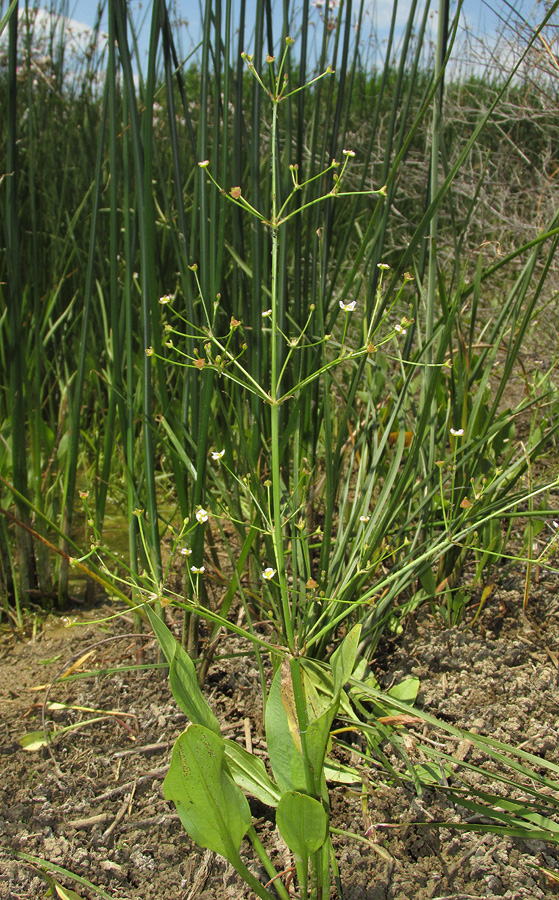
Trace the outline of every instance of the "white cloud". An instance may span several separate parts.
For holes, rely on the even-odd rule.
[[[96,52],[102,52],[108,36],[102,33],[96,35],[93,29],[88,25],[67,17],[53,14],[41,8],[30,9],[28,18],[25,8],[19,8],[19,40],[20,52],[24,50],[28,26],[31,36],[31,48],[34,55],[45,55],[52,43],[55,53],[57,45],[63,36],[65,53],[74,59],[81,59],[91,48],[93,43]],[[7,27],[0,38],[1,45],[6,45],[8,40],[8,31]]]

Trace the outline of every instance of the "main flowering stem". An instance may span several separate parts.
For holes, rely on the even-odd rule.
[[[277,169],[277,145],[276,141],[279,98],[278,94],[279,84],[275,84],[275,94],[272,98],[271,159],[272,196],[271,227],[271,374],[270,384],[271,438],[272,508],[272,538],[280,588],[284,638],[287,645],[291,651],[295,651],[292,617],[285,567],[284,542],[282,527],[280,448],[279,428],[280,422],[280,404],[279,343],[281,336],[278,327],[278,267],[280,232],[278,224]]]

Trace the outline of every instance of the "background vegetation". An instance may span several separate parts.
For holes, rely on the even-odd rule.
[[[67,604],[76,576],[134,607],[139,627],[148,618],[169,664],[172,692],[192,724],[177,741],[165,789],[194,840],[226,856],[260,897],[271,897],[238,855],[247,833],[271,879],[278,877],[255,833],[244,791],[277,808],[277,826],[295,856],[301,897],[327,897],[337,872],[329,831],[328,778],[359,777],[326,762],[336,716],[364,737],[364,759],[383,759],[382,741],[391,740],[414,787],[431,775],[412,766],[396,731],[379,727],[379,712],[406,716],[418,684],[382,696],[367,665],[385,628],[397,631],[405,615],[426,601],[446,624],[458,622],[472,599],[479,612],[491,592],[494,567],[522,562],[528,604],[531,566],[551,563],[555,480],[557,243],[559,236],[556,34],[550,28],[558,3],[545,6],[538,30],[512,32],[512,65],[460,67],[455,61],[460,10],[440,2],[436,41],[429,32],[430,8],[413,3],[403,29],[395,7],[388,41],[381,54],[363,3],[305,4],[295,20],[287,0],[279,11],[257,2],[253,22],[246,2],[206,2],[199,46],[185,54],[165,1],[152,3],[147,65],[140,66],[137,27],[124,0],[108,0],[108,39],[97,29],[80,55],[54,12],[42,37],[37,12],[14,2],[2,13],[7,35],[0,74],[3,234],[0,262],[0,572],[5,617],[20,626],[24,605]],[[258,661],[273,782],[261,761],[225,738],[200,689],[224,628],[241,635]],[[464,802],[497,818],[504,833],[557,840],[555,765],[483,738],[489,756],[524,785],[527,799],[508,807],[489,792]],[[164,626],[162,610],[171,603],[185,612],[182,644]],[[192,774],[206,750],[211,779]]]
[[[361,620],[373,648],[381,629],[414,604],[430,598],[447,617],[457,616],[475,586],[480,597],[494,563],[505,559],[514,516],[532,514],[530,529],[543,527],[547,493],[534,487],[533,462],[548,450],[554,432],[553,387],[554,348],[551,340],[538,367],[526,363],[543,330],[554,330],[557,142],[555,37],[545,22],[541,34],[516,34],[513,70],[443,67],[455,48],[458,17],[442,23],[437,42],[428,32],[429,8],[412,7],[406,28],[396,29],[396,12],[383,58],[367,24],[364,6],[307,7],[296,23],[286,2],[281,34],[267,4],[258,4],[251,23],[245,5],[207,4],[202,43],[191,57],[175,44],[176,31],[164,4],[153,3],[149,58],[140,76],[136,33],[123,2],[109,4],[109,41],[94,30],[88,50],[78,55],[63,28],[39,32],[32,8],[9,18],[1,83],[4,227],[1,281],[2,576],[7,615],[21,601],[67,603],[70,561],[80,558],[98,579],[104,565],[126,580],[135,600],[178,586],[168,581],[170,555],[182,560],[180,595],[188,611],[201,604],[226,618],[235,594],[277,621],[283,641],[312,634],[319,656],[344,618]],[[269,90],[288,34],[296,36],[284,66],[286,85],[271,146]],[[272,284],[272,191],[282,206],[296,180],[280,235],[276,284]],[[477,564],[469,588],[457,587],[457,574],[470,556]],[[278,407],[268,404],[272,357],[276,368]],[[348,164],[337,190],[333,160]],[[112,542],[125,523],[127,547]],[[263,586],[266,566],[280,573]],[[196,515],[201,507],[210,515],[200,528]],[[249,50],[257,80],[242,55]]]

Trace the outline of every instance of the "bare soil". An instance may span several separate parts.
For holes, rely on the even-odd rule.
[[[107,669],[135,664],[136,642],[125,618],[105,624],[77,625],[72,614],[62,620],[51,617],[36,639],[17,640],[7,631],[1,636],[0,893],[1,900],[34,900],[45,895],[46,886],[35,868],[15,854],[20,850],[88,879],[114,900],[238,900],[252,896],[227,863],[192,844],[161,790],[173,742],[187,723],[173,701],[164,672],[157,669],[104,673]],[[526,616],[522,612],[522,573],[505,577],[472,628],[473,612],[461,626],[444,630],[426,610],[397,641],[384,643],[376,663],[378,680],[387,686],[412,673],[421,679],[418,705],[445,721],[510,742],[559,763],[559,600],[557,576],[548,573],[532,591]],[[377,845],[336,838],[344,900],[465,900],[469,898],[533,900],[559,895],[559,845],[453,830],[451,824],[467,820],[468,814],[435,789],[418,797],[412,789],[391,781],[376,768],[364,773],[371,787],[365,807],[358,792],[332,786],[332,825],[360,834],[376,835]],[[207,695],[227,735],[258,750],[264,748],[257,670],[248,658],[229,655],[240,648],[225,639],[207,680]],[[73,656],[77,663],[74,674],[95,670],[88,678],[55,681],[49,700],[109,713],[102,720],[56,737],[50,750],[22,750],[17,738],[41,727],[42,689]],[[280,868],[291,865],[275,833],[272,811],[251,802],[258,832]],[[60,709],[48,713],[58,727],[99,716],[100,712]],[[420,738],[440,742],[450,754],[458,754],[457,743],[425,728],[415,735],[409,726],[410,755]],[[58,875],[59,881],[85,898],[97,896],[91,889]],[[148,638],[144,639],[146,663],[156,660],[156,644]]]

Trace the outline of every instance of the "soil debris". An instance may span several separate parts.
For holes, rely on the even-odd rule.
[[[135,664],[136,644],[131,634],[99,647],[74,675],[94,667],[100,672],[89,677],[57,680],[49,699],[64,706],[47,711],[58,728],[82,722],[82,727],[52,738],[54,765],[47,748],[27,753],[17,741],[23,734],[40,729],[42,695],[36,688],[52,679],[64,661],[106,636],[106,625],[92,625],[44,631],[35,642],[16,642],[6,633],[0,643],[3,677],[0,695],[2,740],[0,760],[0,900],[37,900],[47,889],[35,868],[13,854],[18,851],[39,857],[89,880],[115,900],[241,900],[252,895],[226,862],[192,844],[161,792],[173,742],[187,723],[172,697],[164,673],[157,669],[122,669]],[[427,612],[395,642],[385,644],[377,662],[377,678],[386,686],[415,674],[422,681],[417,705],[445,721],[497,738],[559,763],[559,596],[557,578],[551,575],[532,594],[526,617],[522,615],[523,580],[501,584],[476,625],[442,629]],[[375,838],[378,848],[335,837],[345,900],[538,900],[559,895],[559,847],[550,843],[454,830],[451,824],[469,819],[469,810],[455,806],[435,787],[420,797],[401,784],[391,783],[375,769],[365,774],[371,788],[366,817],[358,793],[332,787],[332,824],[338,828]],[[207,683],[208,699],[230,737],[258,751],[263,747],[258,672],[249,659],[236,657],[214,661]],[[426,739],[441,743],[454,760],[479,761],[479,751],[467,740],[460,742],[435,735],[413,722],[407,725],[411,748]],[[276,836],[270,811],[254,808],[260,836],[280,866],[289,863]],[[60,881],[86,898],[95,896],[88,888],[57,875]],[[156,661],[156,643],[147,641],[145,661]],[[257,863],[247,850],[248,863],[257,871]]]

